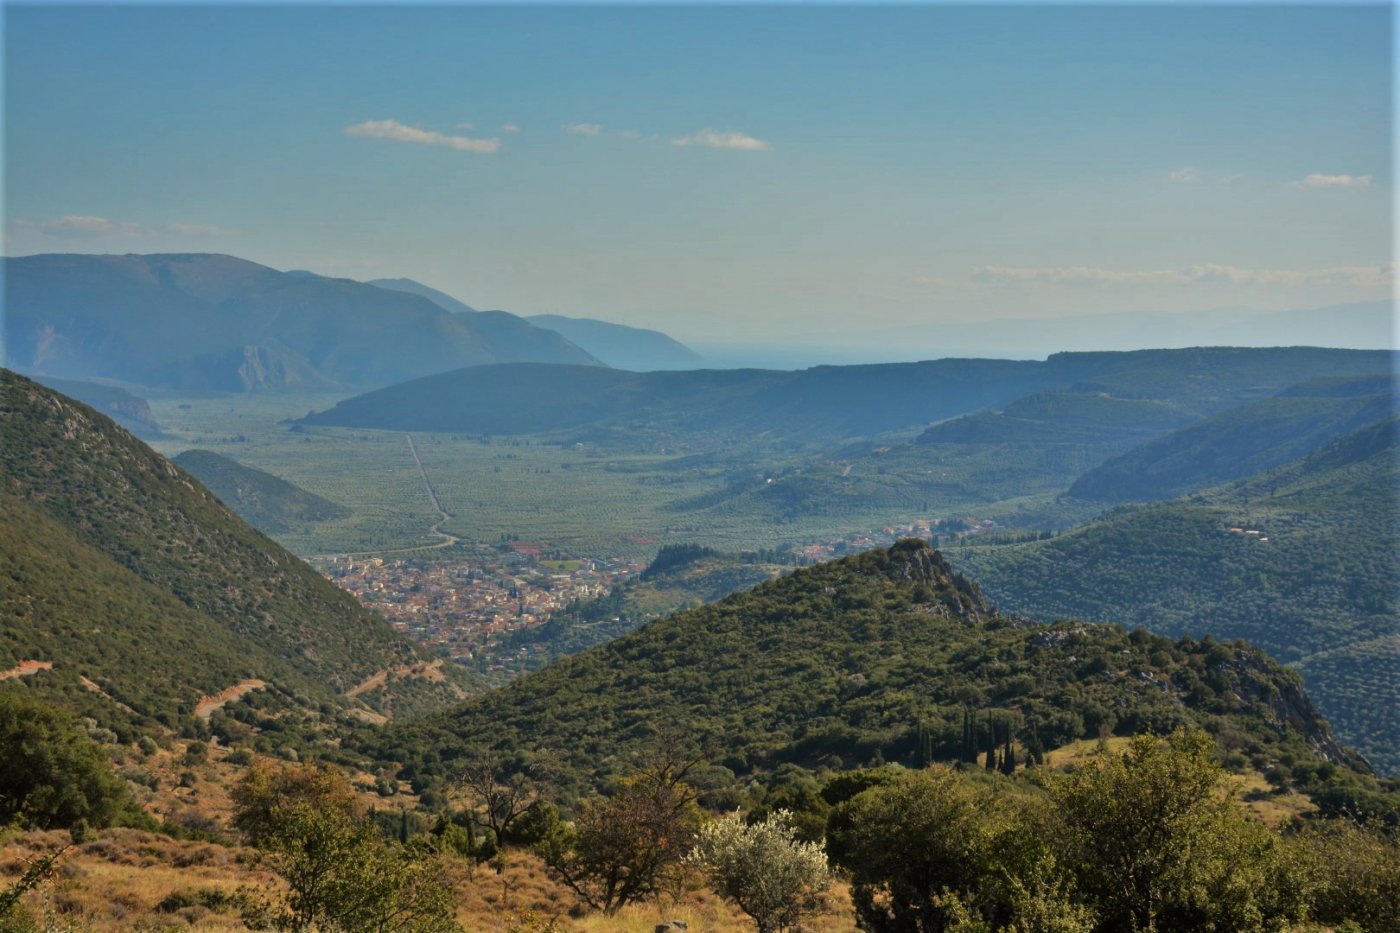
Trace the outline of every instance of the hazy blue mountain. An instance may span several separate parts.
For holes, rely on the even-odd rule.
[[[702,357],[690,348],[659,331],[626,326],[589,318],[575,318],[554,314],[540,314],[526,317],[534,324],[556,331],[611,367],[636,371],[647,371],[667,369],[694,369],[702,362]]]
[[[476,312],[476,310],[448,294],[408,278],[384,278],[371,280],[366,283],[380,288],[416,295],[427,298],[451,313],[463,313]]]
[[[116,255],[45,254],[5,260],[6,345],[9,365],[26,372],[60,378],[103,378],[178,390],[250,390],[379,386],[464,366],[521,360],[594,364],[594,359],[559,335],[517,318],[480,327],[471,315],[452,315],[427,299],[348,280],[282,272],[234,257],[212,254]]]
[[[1332,379],[1309,382],[1286,390],[1277,396],[1233,408],[1150,441],[1089,471],[1075,482],[1069,493],[1072,497],[1107,502],[1147,501],[1174,498],[1187,492],[1241,478],[1294,460],[1342,435],[1389,416],[1396,404],[1394,376],[1384,374],[1356,379]]]
[[[360,395],[305,419],[308,424],[464,433],[512,434],[603,427],[623,428],[632,433],[658,431],[811,439],[856,437],[919,426],[985,409],[1000,409],[1026,396],[1061,386],[1128,429],[1145,422],[1138,399],[1160,401],[1154,417],[1160,431],[1248,400],[1273,395],[1303,378],[1361,375],[1387,369],[1393,358],[1384,352],[1296,348],[1256,350],[1223,348],[1123,353],[1056,354],[1045,361],[947,359],[916,363],[814,368],[800,371],[714,370],[639,373],[583,367],[522,364],[472,368],[440,374]],[[1122,409],[1103,401],[1104,396],[1120,399]],[[1056,430],[1081,430],[1067,422]]]

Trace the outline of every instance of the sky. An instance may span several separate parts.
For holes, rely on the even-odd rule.
[[[589,316],[665,330],[683,339],[849,346],[901,344],[946,324],[1130,312],[1311,308],[1392,295],[1393,12],[1386,6],[672,6],[6,6],[4,13],[4,254],[46,252],[222,252],[285,269],[356,278],[410,276],[482,309]]]

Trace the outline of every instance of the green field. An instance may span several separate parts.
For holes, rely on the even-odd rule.
[[[444,509],[452,516],[441,531],[487,545],[506,539],[540,543],[567,556],[649,558],[662,543],[695,542],[731,551],[822,541],[924,518],[983,517],[1025,527],[1062,526],[1076,518],[1051,501],[1085,466],[1088,452],[900,444],[823,457],[759,448],[684,456],[641,453],[581,444],[563,445],[548,436],[487,438],[440,434],[414,434],[419,455]],[[152,399],[153,414],[171,437],[154,445],[169,456],[194,446],[212,450],[273,474],[351,509],[353,515],[278,539],[303,556],[355,552],[402,553],[438,543],[427,531],[437,520],[403,432],[318,427],[294,431],[278,422],[333,403],[333,397],[221,397]]]

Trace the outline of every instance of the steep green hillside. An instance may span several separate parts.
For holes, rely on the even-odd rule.
[[[1072,487],[1068,495],[1089,500],[1111,502],[1148,501],[1170,498],[1270,469],[1298,458],[1336,438],[1390,415],[1396,403],[1395,380],[1388,374],[1352,379],[1319,380],[1294,387],[1273,398],[1239,406],[1144,444],[1084,474]]]
[[[1397,503],[1396,420],[1389,419],[1348,435],[1305,458],[1256,476],[1167,503],[1121,508],[1051,540],[1027,544],[960,548],[949,555],[1002,609],[1042,618],[1090,618],[1144,627],[1163,634],[1246,638],[1302,670],[1309,690],[1342,739],[1360,749],[1379,769],[1400,772],[1400,608],[1394,583],[1400,579]]]
[[[552,665],[439,717],[394,729],[377,741],[377,753],[409,763],[408,773],[429,777],[481,748],[554,757],[573,786],[609,780],[662,736],[673,735],[738,776],[788,763],[842,767],[880,760],[911,762],[960,756],[967,717],[1007,724],[1022,754],[1108,731],[1124,734],[1201,723],[1228,747],[1259,766],[1285,758],[1300,764],[1348,760],[1303,694],[1299,678],[1251,647],[1165,638],[1086,622],[1046,626],[1012,623],[993,614],[974,586],[950,571],[942,557],[922,542],[908,539],[891,547],[803,570],[708,606],[689,610]]]
[[[1254,350],[1218,349],[1120,353],[1057,354],[1044,362],[952,359],[916,363],[817,367],[801,371],[741,370],[633,373],[574,367],[521,364],[472,368],[435,375],[361,395],[304,419],[306,424],[472,434],[512,434],[580,430],[582,440],[611,429],[642,438],[663,432],[693,440],[709,435],[729,443],[734,437],[830,441],[912,428],[988,408],[997,408],[1050,388],[1070,389],[1070,395],[1023,401],[1020,408],[1066,440],[1081,441],[1086,428],[1094,439],[1106,431],[1126,445],[1237,403],[1274,394],[1305,377],[1355,376],[1388,368],[1390,357],[1384,353],[1303,348]],[[1029,443],[1044,440],[1036,432],[1023,438]]]
[[[188,450],[175,457],[173,462],[197,479],[247,522],[266,534],[275,534],[300,529],[311,523],[345,517],[350,514],[350,509],[306,491],[269,473],[243,465],[230,458],[204,450]]]
[[[463,366],[518,360],[596,364],[596,360],[557,334],[504,314],[483,329],[471,316],[454,315],[423,297],[308,273],[286,273],[230,256],[206,254],[131,255],[70,255],[11,257],[4,262],[5,338],[8,365],[29,372],[67,378],[107,377],[137,384],[189,391],[314,390],[330,387],[374,387]]]
[[[417,660],[416,651],[381,620],[233,514],[196,481],[96,412],[18,375],[0,369],[0,495],[4,496],[0,564],[5,570],[0,671],[31,660],[52,662],[52,671],[12,680],[66,693],[83,676],[131,711],[105,707],[114,718],[172,723],[189,715],[201,697],[255,678],[297,695],[304,707],[329,702],[380,670]],[[447,684],[412,686],[406,704],[452,696]]]

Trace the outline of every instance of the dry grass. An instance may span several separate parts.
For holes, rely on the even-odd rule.
[[[524,917],[532,916],[539,922],[555,921],[561,929],[581,933],[602,933],[648,931],[665,920],[681,920],[688,923],[691,933],[751,933],[756,929],[752,921],[717,895],[693,882],[687,889],[651,902],[628,906],[612,917],[581,911],[575,896],[566,888],[549,879],[541,862],[530,853],[512,853],[503,875],[484,865],[476,869],[472,878],[464,878],[458,888],[461,895],[459,918],[465,929],[477,933],[504,933]],[[803,928],[811,933],[847,933],[856,929],[848,888],[839,884],[827,893],[827,910],[808,919]]]
[[[166,898],[216,890],[232,896],[241,889],[271,894],[279,889],[278,878],[258,868],[252,849],[177,840],[129,829],[114,829],[69,850],[54,881],[41,892],[30,893],[22,904],[37,917],[47,911],[61,923],[96,933],[143,929],[247,930],[236,906],[213,909],[199,905],[157,910]],[[756,927],[741,912],[698,885],[656,902],[628,906],[611,918],[579,909],[575,896],[547,876],[541,862],[530,853],[511,853],[504,873],[454,860],[445,865],[444,879],[457,891],[461,926],[472,933],[503,933],[532,916],[539,922],[555,921],[561,930],[595,933],[648,930],[664,920],[685,920],[693,933],[751,933]],[[71,842],[67,832],[32,832],[9,838],[0,849],[0,883],[18,874],[25,859],[44,854]],[[803,925],[809,933],[847,933],[856,929],[848,889],[839,885],[827,895],[828,908]]]

